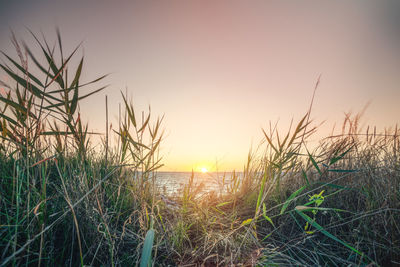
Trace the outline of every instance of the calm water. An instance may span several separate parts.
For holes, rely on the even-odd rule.
[[[173,194],[178,193],[182,190],[185,185],[187,185],[192,174],[191,172],[158,172],[156,175],[157,179],[156,180],[157,184],[160,188],[162,192],[163,191],[167,194]],[[231,179],[232,173],[222,173],[210,172],[206,173],[194,172],[194,186],[201,186],[203,192],[207,192],[214,191],[219,192],[224,191],[224,189]],[[240,177],[243,175],[240,173],[235,174]]]

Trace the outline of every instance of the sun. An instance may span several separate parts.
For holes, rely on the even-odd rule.
[[[203,167],[201,169],[202,174],[203,173],[207,173],[208,172],[207,168]]]

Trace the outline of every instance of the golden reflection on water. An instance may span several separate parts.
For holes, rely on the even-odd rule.
[[[197,188],[200,187],[203,192],[207,192],[214,191],[219,192],[224,191],[229,184],[231,179],[231,173],[204,172],[200,171],[201,172],[194,172],[193,186]],[[156,180],[158,185],[164,193],[169,195],[178,193],[182,190],[184,186],[188,184],[192,173],[190,172],[158,172]],[[236,173],[237,177],[241,175]]]

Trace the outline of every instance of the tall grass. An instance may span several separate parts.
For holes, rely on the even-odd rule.
[[[0,129],[2,141],[0,145],[0,265],[5,266],[28,265],[153,266],[166,265],[207,266],[240,264],[266,266],[296,265],[363,266],[400,264],[400,231],[399,226],[400,198],[399,133],[397,127],[379,134],[374,127],[363,130],[359,127],[360,115],[346,114],[341,133],[322,139],[317,146],[311,146],[308,140],[317,130],[310,119],[311,109],[283,135],[276,125],[263,130],[264,140],[258,148],[249,153],[243,172],[233,172],[231,176],[224,175],[220,191],[205,192],[196,184],[194,172],[179,195],[169,196],[162,194],[156,185],[157,171],[162,165],[159,149],[163,138],[162,118],[153,118],[150,111],[137,113],[127,94],[122,94],[124,111],[121,115],[119,127],[109,134],[108,115],[104,116],[107,130],[101,146],[94,149],[92,134],[80,111],[81,101],[102,90],[104,86],[94,87],[107,76],[102,76],[90,82],[81,82],[84,59],[75,60],[80,46],[65,56],[60,35],[57,31],[57,39],[54,45],[31,34],[40,54],[34,54],[27,44],[22,45],[13,37],[18,59],[3,53],[5,61],[0,66],[13,83],[1,85],[8,89],[8,94],[0,96]],[[117,146],[109,146],[110,137],[117,137]],[[74,69],[72,62],[78,62]]]
[[[57,44],[50,46],[46,39],[40,40],[32,33],[34,39],[45,60],[41,62],[27,45],[21,46],[14,36],[13,41],[20,60],[15,60],[3,53],[8,62],[0,65],[15,84],[1,84],[9,89],[7,95],[0,96],[1,108],[1,166],[2,170],[1,189],[1,237],[2,265],[36,264],[40,265],[61,264],[77,265],[96,264],[116,265],[124,261],[130,262],[132,256],[137,263],[140,259],[139,254],[131,253],[132,249],[124,251],[121,247],[128,246],[138,247],[142,243],[155,207],[154,177],[153,173],[160,165],[157,153],[162,137],[161,118],[154,124],[150,122],[150,114],[142,121],[137,121],[133,109],[124,96],[126,111],[120,126],[117,132],[121,145],[119,150],[109,149],[107,143],[100,155],[90,144],[90,134],[79,110],[79,103],[86,98],[104,89],[104,86],[85,93],[85,87],[96,84],[107,76],[102,76],[86,83],[80,81],[84,61],[82,56],[76,69],[69,64],[77,52],[79,46],[65,58],[60,35],[57,31]],[[28,62],[33,62],[33,66],[28,66]]]

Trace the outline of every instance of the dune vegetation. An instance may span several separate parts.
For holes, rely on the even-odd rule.
[[[105,75],[88,82],[81,82],[84,58],[75,60],[79,46],[67,55],[63,49],[60,33],[54,45],[32,34],[33,46],[21,44],[13,37],[17,56],[3,54],[2,71],[11,79],[0,82],[7,90],[0,98],[0,266],[133,266],[198,266],[236,265],[279,266],[387,266],[400,264],[400,141],[398,127],[380,133],[373,128],[359,129],[360,115],[346,114],[341,134],[324,138],[315,146],[309,146],[308,139],[318,131],[310,119],[311,108],[286,134],[273,127],[263,130],[264,140],[258,148],[249,153],[244,169],[230,175],[222,191],[203,193],[192,177],[179,195],[167,196],[156,186],[157,171],[163,165],[159,151],[163,138],[162,118],[153,117],[150,113],[138,113],[126,94],[122,94],[124,107],[117,130],[111,129],[104,118],[107,129],[105,134],[92,133],[79,108],[79,104],[105,88],[101,84]],[[101,140],[101,145],[94,145],[94,139]],[[111,146],[110,139],[119,140]],[[78,62],[75,67],[70,62]]]

